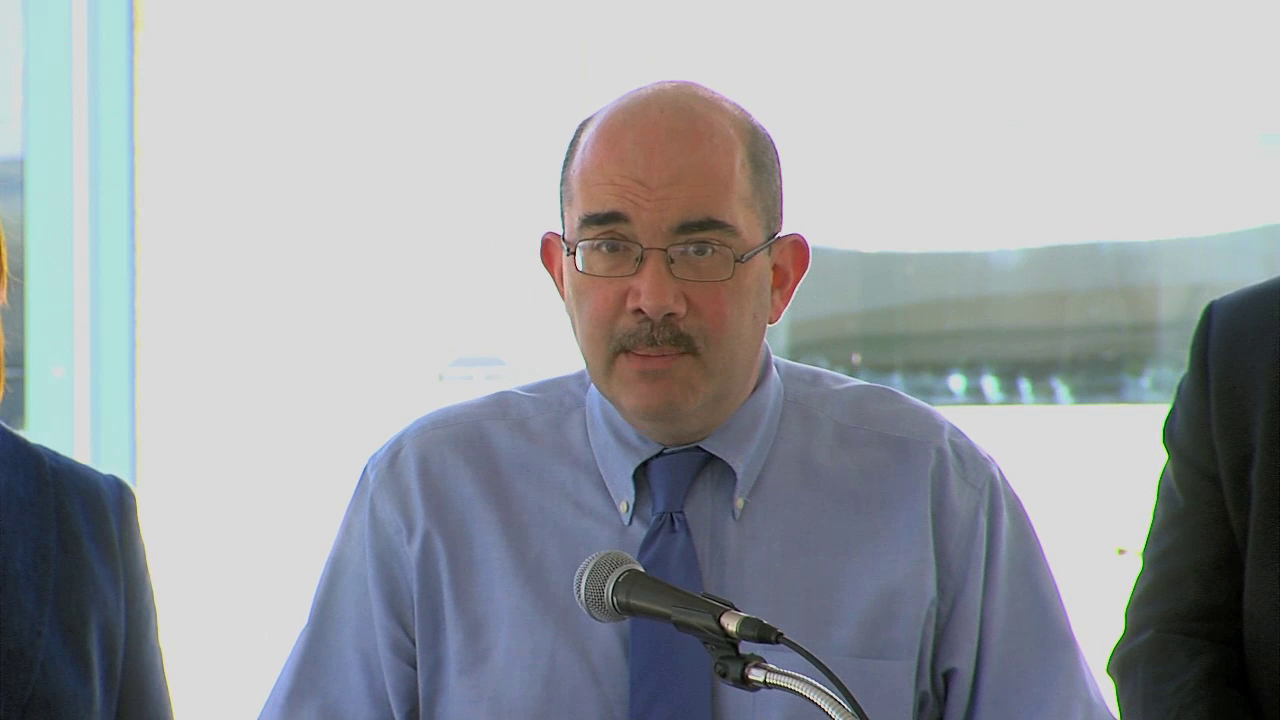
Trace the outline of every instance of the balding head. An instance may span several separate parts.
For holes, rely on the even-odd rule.
[[[660,118],[670,121],[664,125],[697,126],[706,142],[725,140],[737,143],[751,186],[752,201],[762,226],[770,237],[780,232],[782,224],[782,189],[779,157],[772,139],[764,128],[739,105],[700,85],[684,82],[662,82],[642,87],[623,96],[583,121],[575,131],[563,162],[560,186],[561,222],[571,198],[573,176],[581,150],[601,135],[616,140],[618,136],[604,131],[634,132],[634,128],[655,127],[644,120]],[[661,142],[663,137],[649,139]]]
[[[742,108],[705,88],[685,83],[662,83],[633,91],[595,114],[580,126],[565,160],[562,182],[562,233],[543,233],[539,256],[563,301],[593,384],[631,426],[653,441],[673,447],[705,439],[740,407],[755,387],[766,350],[764,338],[768,325],[779,320],[809,265],[806,239],[797,234],[780,235],[782,207],[778,158],[769,135]],[[703,277],[692,271],[692,263],[708,270]]]

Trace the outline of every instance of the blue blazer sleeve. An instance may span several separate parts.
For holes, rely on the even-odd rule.
[[[120,479],[103,474],[26,440],[0,424],[0,678],[0,718],[46,718],[170,720],[172,713],[158,639],[155,604],[132,489]]]

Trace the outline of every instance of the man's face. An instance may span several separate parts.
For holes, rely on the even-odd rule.
[[[637,272],[630,277],[596,277],[579,273],[554,232],[543,236],[542,258],[560,291],[592,381],[630,423],[649,438],[668,445],[699,441],[727,419],[752,391],[758,370],[766,325],[779,317],[794,287],[794,283],[779,306],[773,283],[775,257],[767,252],[735,267],[733,278],[720,282],[695,282],[674,278],[661,251],[647,251]],[[570,183],[565,212],[566,238],[571,248],[584,239],[630,240],[650,248],[664,248],[675,243],[704,240],[728,245],[737,257],[767,240],[751,194],[751,181],[738,140],[726,118],[676,112],[604,119],[583,141]]]

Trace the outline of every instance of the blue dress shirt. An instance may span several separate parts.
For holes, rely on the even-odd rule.
[[[705,589],[774,624],[826,662],[846,683],[872,720],[931,719],[1112,718],[1081,655],[1038,540],[1019,502],[993,460],[931,408],[896,391],[774,357],[766,350],[760,380],[743,407],[700,445],[715,455],[689,493],[685,508],[697,547]],[[574,573],[582,560],[598,550],[619,549],[634,555],[647,529],[649,497],[633,483],[634,468],[661,448],[628,425],[581,371],[439,410],[415,422],[372,456],[357,487],[318,586],[310,617],[264,708],[262,718],[581,718],[626,720],[628,709],[628,623],[598,624],[579,609],[572,594]],[[818,717],[816,707],[778,690],[750,692],[716,684],[716,717],[779,720]],[[801,658],[780,647],[743,645],[773,663],[821,680]]]

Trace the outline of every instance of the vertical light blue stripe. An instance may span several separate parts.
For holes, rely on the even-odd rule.
[[[133,482],[135,475],[134,171],[133,116],[133,8],[131,0],[89,0],[88,34],[89,84],[90,302],[90,336],[92,364],[90,371],[90,432],[91,462],[95,467]]]
[[[72,67],[71,10],[69,0],[27,0],[24,6],[25,28],[24,89],[24,159],[25,271],[24,279],[26,340],[25,345],[26,436],[69,456],[74,450],[73,308],[72,183]]]

